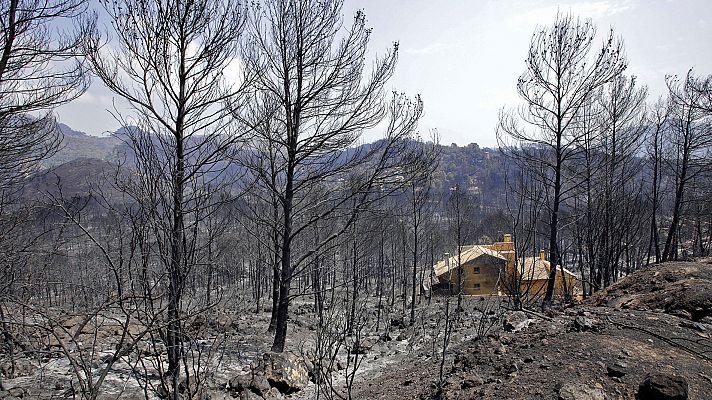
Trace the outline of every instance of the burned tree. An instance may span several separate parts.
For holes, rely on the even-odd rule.
[[[652,107],[650,118],[651,126],[647,141],[647,152],[649,159],[650,167],[652,170],[650,194],[651,211],[650,224],[650,233],[646,263],[649,264],[653,252],[655,259],[655,263],[659,263],[662,257],[660,246],[659,212],[660,208],[660,192],[661,172],[663,153],[662,149],[664,133],[668,127],[668,123],[670,107],[669,100],[661,97],[657,101]]]
[[[83,66],[77,57],[81,41],[92,26],[91,19],[81,20],[88,8],[83,0],[48,1],[41,6],[30,1],[10,0],[0,4],[0,92],[0,182],[4,195],[27,172],[36,167],[37,163],[54,154],[62,139],[52,112],[54,108],[77,98],[87,89],[89,81]],[[61,23],[74,23],[78,28],[73,32],[65,32],[57,26]]]
[[[418,164],[414,164],[412,169],[406,169],[406,176],[410,182],[407,189],[408,213],[407,225],[412,234],[411,251],[412,262],[411,269],[411,288],[410,311],[410,325],[415,325],[415,310],[416,298],[419,294],[417,288],[422,286],[423,282],[418,280],[418,269],[422,264],[423,256],[427,247],[422,243],[433,207],[432,196],[432,175],[437,165],[435,162],[425,166]],[[434,138],[433,142],[427,143],[418,142],[418,145],[423,147],[423,151],[433,155],[437,154],[437,140]],[[407,298],[407,291],[404,286],[403,296]]]
[[[38,170],[42,162],[56,153],[63,139],[52,112],[55,108],[77,98],[87,89],[89,80],[81,63],[77,57],[80,42],[92,25],[91,14],[87,14],[86,1],[80,0],[44,1],[40,7],[35,1],[9,0],[0,3],[0,256],[0,327],[4,337],[11,338],[7,316],[3,311],[5,300],[15,300],[17,279],[21,277],[25,279],[30,275],[26,268],[38,258],[30,260],[32,253],[37,253],[38,242],[49,230],[45,227],[38,229],[32,223],[38,212],[19,198],[27,177]],[[60,29],[62,23],[77,26],[74,31]],[[0,391],[4,388],[0,376]]]
[[[18,197],[26,178],[40,167],[41,162],[55,154],[61,144],[62,138],[52,111],[57,107],[79,97],[87,89],[89,81],[83,66],[77,57],[81,40],[92,25],[92,18],[83,18],[87,10],[86,2],[79,0],[47,1],[41,7],[33,1],[11,0],[0,3],[0,238],[0,252],[4,259],[0,277],[0,294],[10,287],[17,273],[14,266],[20,264],[14,257],[34,241],[18,229],[30,213],[18,211]],[[73,31],[60,29],[62,24],[74,24],[77,28]],[[11,239],[24,237],[17,242]]]
[[[704,82],[692,75],[691,70],[682,81],[670,76],[667,80],[671,101],[670,121],[671,127],[668,138],[670,154],[667,159],[671,160],[670,167],[675,177],[675,188],[671,222],[667,230],[664,248],[662,255],[662,261],[668,261],[677,258],[676,244],[679,240],[680,221],[685,211],[686,197],[696,179],[700,177],[712,167],[710,160],[710,152],[712,148],[712,129],[710,125],[710,110],[704,106],[708,100],[708,91],[700,90],[704,88]]]
[[[584,146],[593,153],[588,154],[587,165],[592,165],[592,171],[587,171],[583,179],[593,181],[584,183],[584,187],[595,187],[595,193],[587,193],[587,207],[594,207],[586,212],[588,228],[594,230],[593,234],[586,237],[594,243],[587,243],[586,248],[596,250],[586,256],[596,274],[590,277],[596,288],[606,287],[615,282],[620,272],[619,267],[630,244],[632,238],[641,236],[642,222],[648,218],[637,211],[641,209],[643,189],[641,185],[641,163],[637,156],[640,143],[643,139],[647,119],[645,113],[645,102],[647,91],[646,87],[639,88],[634,77],[629,78],[619,75],[601,89],[596,98],[598,114],[597,132]]]
[[[342,1],[283,0],[270,3],[255,10],[249,23],[249,39],[242,57],[246,71],[263,71],[253,85],[256,95],[252,106],[255,112],[235,113],[236,118],[253,132],[253,152],[273,148],[277,168],[270,168],[267,163],[247,163],[253,180],[277,199],[279,266],[279,288],[275,337],[272,350],[283,352],[287,334],[287,322],[292,280],[306,269],[310,259],[331,246],[353,223],[360,212],[371,202],[403,186],[403,166],[420,162],[420,152],[409,140],[422,111],[420,99],[410,100],[396,93],[388,101],[384,86],[393,73],[397,59],[397,44],[367,70],[365,56],[370,34],[363,11],[357,13],[350,28],[343,28]],[[309,234],[316,221],[334,221],[318,242],[302,249],[297,248],[298,238]],[[385,121],[384,139],[366,147],[354,148],[364,130],[373,128]],[[321,198],[314,202],[309,194],[318,188],[326,188]]]
[[[463,270],[461,261],[462,253],[462,249],[465,244],[466,227],[468,223],[472,222],[467,220],[473,212],[472,205],[472,200],[462,190],[459,185],[450,189],[450,194],[447,203],[447,208],[449,224],[449,230],[454,240],[456,246],[457,268],[457,285],[456,289],[457,295],[457,302],[456,313],[458,317],[462,309],[462,300],[463,290],[462,286],[463,278]]]
[[[167,286],[166,326],[161,335],[167,347],[168,365],[162,378],[164,389],[177,400],[182,365],[186,360],[183,346],[184,334],[182,326],[185,285],[203,245],[201,223],[222,199],[213,193],[224,192],[232,179],[224,159],[227,153],[233,151],[240,135],[235,131],[225,103],[230,101],[233,107],[241,102],[242,87],[249,79],[245,77],[227,77],[226,69],[235,62],[245,19],[244,8],[235,1],[194,1],[172,0],[161,1],[125,0],[103,3],[112,27],[109,46],[104,47],[104,38],[96,35],[85,43],[88,60],[93,71],[106,86],[129,105],[130,112],[113,114],[124,126],[122,138],[128,147],[127,158],[132,161],[137,172],[122,185],[124,192],[133,199],[147,216],[146,224],[151,226],[149,241],[159,260]],[[185,365],[186,375],[191,369]]]
[[[526,61],[527,69],[518,80],[517,89],[523,103],[517,110],[501,112],[497,135],[500,146],[513,149],[510,153],[520,158],[533,160],[545,166],[538,179],[549,191],[547,208],[549,213],[548,232],[549,252],[552,265],[562,265],[562,259],[559,247],[559,230],[562,205],[571,193],[571,179],[564,171],[576,154],[582,139],[580,130],[576,129],[579,123],[582,110],[596,90],[612,80],[627,67],[622,43],[614,38],[612,30],[598,52],[592,53],[596,30],[591,20],[579,20],[570,15],[559,14],[552,26],[534,33]],[[551,304],[556,276],[556,268],[552,268],[544,300],[544,306]]]

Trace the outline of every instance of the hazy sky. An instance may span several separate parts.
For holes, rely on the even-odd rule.
[[[390,83],[392,89],[412,95],[421,94],[426,109],[420,125],[423,132],[437,127],[442,144],[475,142],[483,146],[494,146],[498,109],[519,104],[515,86],[518,76],[524,71],[524,61],[531,36],[536,27],[552,24],[557,10],[570,11],[580,17],[592,18],[598,29],[599,42],[611,27],[624,41],[629,63],[628,73],[638,76],[640,83],[649,86],[651,98],[665,93],[665,74],[684,74],[691,66],[700,74],[712,74],[712,0],[693,0],[565,1],[559,2],[528,0],[509,1],[451,0],[346,0],[344,14],[347,22],[357,9],[363,9],[373,30],[370,50],[373,55],[383,53],[394,40],[400,42],[400,55],[396,73]],[[90,90],[78,100],[57,110],[60,120],[78,130],[93,134],[116,129],[118,125],[105,110],[111,106],[112,96],[95,80]]]

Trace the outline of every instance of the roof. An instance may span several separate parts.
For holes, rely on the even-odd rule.
[[[491,257],[499,260],[503,263],[506,263],[506,258],[496,251],[480,245],[472,245],[470,246],[462,246],[460,256],[462,265],[469,263],[481,257]],[[436,276],[440,276],[448,272],[458,268],[457,255],[455,255],[446,260],[441,261],[434,265],[433,268]]]
[[[525,257],[523,261],[524,266],[522,276],[524,280],[547,280],[551,269],[551,265],[549,261],[540,259],[539,257]],[[564,274],[575,276],[572,272],[564,268],[558,266],[557,273],[563,270]],[[522,271],[522,264],[517,265],[517,272]]]

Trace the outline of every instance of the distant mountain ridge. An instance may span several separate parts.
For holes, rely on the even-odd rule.
[[[456,185],[479,199],[481,205],[496,205],[502,201],[505,187],[504,178],[507,160],[498,149],[482,148],[475,142],[466,146],[448,145],[439,145],[441,158],[433,180],[433,189],[445,195]],[[55,155],[44,162],[43,167],[51,172],[50,177],[41,178],[35,189],[45,188],[59,178],[67,191],[78,194],[88,187],[86,178],[93,176],[96,169],[103,169],[111,163],[119,160],[119,156],[124,153],[126,144],[120,139],[125,133],[124,129],[120,129],[108,136],[93,136],[73,129],[67,125],[60,124],[64,139],[61,147]],[[364,143],[357,150],[367,150],[373,143]]]
[[[107,161],[112,161],[116,159],[118,148],[123,144],[115,135],[105,136],[93,136],[80,131],[76,131],[67,125],[63,124],[59,124],[59,128],[64,137],[62,144],[58,152],[50,158],[43,162],[43,167],[48,168],[54,167],[79,159],[86,158],[90,158]]]
[[[23,191],[26,198],[33,198],[42,197],[44,193],[50,193],[57,196],[61,191],[62,195],[66,198],[87,196],[97,184],[104,174],[112,174],[116,168],[113,165],[106,161],[94,158],[79,157],[59,165],[51,167],[34,175],[31,181],[24,187]]]

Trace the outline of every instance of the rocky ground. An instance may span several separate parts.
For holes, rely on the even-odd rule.
[[[452,334],[443,368],[442,386],[438,387],[444,327],[445,298],[420,303],[416,325],[410,326],[395,313],[383,313],[378,333],[373,327],[374,312],[358,336],[348,337],[332,361],[315,357],[314,342],[317,321],[307,297],[293,305],[287,353],[279,356],[268,352],[271,337],[265,331],[270,313],[265,308],[257,314],[238,307],[224,307],[210,314],[194,316],[187,324],[195,335],[202,334],[200,344],[207,348],[211,366],[199,391],[201,399],[297,399],[332,398],[324,393],[328,385],[344,396],[350,391],[353,399],[561,399],[565,400],[632,399],[712,399],[712,264],[703,263],[669,263],[639,271],[581,304],[540,314],[536,312],[508,311],[495,299],[466,298],[461,321]],[[16,361],[11,380],[8,361],[0,364],[5,391],[0,391],[0,399],[78,398],[70,360],[55,348]],[[138,360],[127,357],[116,363],[103,384],[100,399],[141,399],[146,397],[130,370]],[[86,330],[86,339],[98,337],[101,344],[89,364],[99,372],[117,332],[108,325]],[[161,359],[160,346],[143,340],[139,354]],[[353,348],[358,343],[358,367],[351,386],[354,357],[345,348]],[[80,319],[73,316],[62,322],[71,333]],[[150,392],[148,398],[160,398],[160,391]]]
[[[519,312],[507,313],[500,328],[483,338],[453,343],[453,360],[442,391],[438,392],[433,384],[437,371],[423,363],[407,363],[402,370],[387,371],[374,382],[370,381],[360,389],[360,398],[531,399],[593,400],[604,399],[694,399],[712,399],[712,266],[706,263],[669,263],[637,272],[580,305],[543,315]]]

